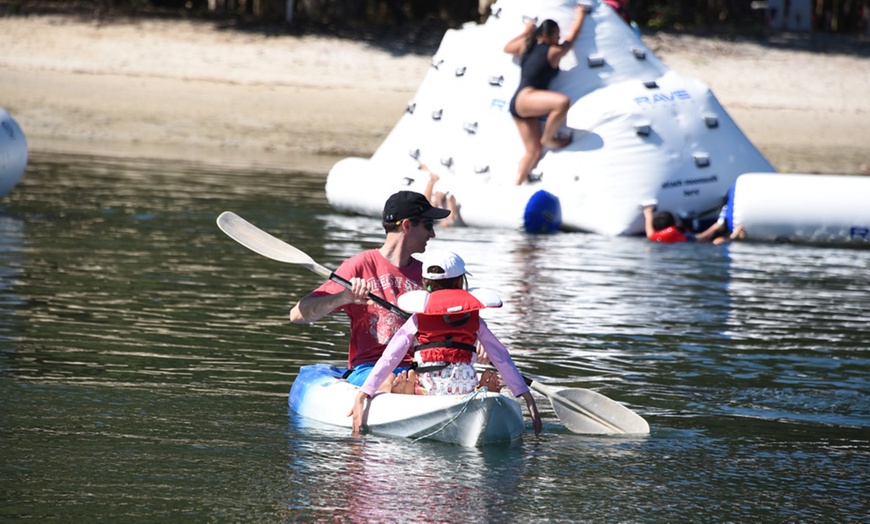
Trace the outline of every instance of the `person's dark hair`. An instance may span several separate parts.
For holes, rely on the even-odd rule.
[[[547,35],[559,30],[558,24],[553,19],[546,19],[532,32],[526,37],[524,53],[528,54],[539,38],[544,35]]]
[[[423,284],[427,291],[432,292],[443,289],[465,289],[467,286],[466,275],[464,274],[459,276],[447,279],[431,279],[423,278]],[[424,268],[428,273],[439,274],[443,274],[444,270],[439,266],[429,266],[428,268]]]
[[[386,222],[382,222],[385,233],[389,233],[399,231],[402,221],[394,221]]]
[[[382,222],[383,228],[384,226],[385,233],[395,232],[400,230],[402,222],[406,219],[394,221],[388,221]],[[426,219],[418,217],[412,217],[407,219],[412,222],[413,225],[417,225]]]
[[[655,214],[652,223],[654,231],[658,231],[677,225],[673,214],[667,211],[660,211]]]

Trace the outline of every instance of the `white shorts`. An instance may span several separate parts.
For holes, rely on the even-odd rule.
[[[463,395],[474,391],[479,382],[476,370],[471,363],[452,363],[440,370],[417,374],[417,393],[424,395]],[[442,362],[425,362],[422,366],[442,365],[448,363]]]

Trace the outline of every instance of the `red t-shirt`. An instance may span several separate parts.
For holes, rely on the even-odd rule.
[[[410,265],[402,268],[395,266],[385,259],[377,249],[365,251],[344,261],[334,273],[348,280],[355,277],[362,278],[369,283],[372,293],[393,304],[397,303],[398,296],[409,291],[421,289],[422,275],[422,263],[414,258]],[[348,362],[350,368],[357,365],[376,362],[395,333],[404,323],[405,319],[376,304],[348,304],[337,309],[345,312],[351,321]],[[313,296],[338,293],[344,290],[343,286],[332,281],[328,281],[312,292]],[[402,365],[410,364],[412,356],[408,355],[402,360]]]

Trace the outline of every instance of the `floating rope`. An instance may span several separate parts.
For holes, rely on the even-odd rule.
[[[432,437],[446,428],[463,414],[467,409],[472,400],[481,393],[487,393],[487,387],[480,387],[469,393],[466,396],[463,400],[464,403],[460,411],[454,415],[451,419],[446,422],[439,428],[429,433],[416,438],[411,441],[415,443],[420,440]],[[481,401],[485,400],[485,396],[479,400],[481,400]]]

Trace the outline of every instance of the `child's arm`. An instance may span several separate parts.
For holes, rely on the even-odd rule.
[[[371,398],[387,377],[403,359],[412,345],[417,331],[417,316],[413,314],[395,334],[385,349],[382,355],[375,365],[360,390]]]
[[[365,401],[371,398],[386,378],[407,353],[412,343],[417,330],[416,315],[412,315],[396,333],[375,365],[355,398],[348,416],[352,417],[353,434],[358,434],[365,422]]]
[[[480,326],[478,334],[479,340],[486,349],[493,364],[501,374],[510,389],[515,396],[521,397],[525,400],[536,436],[541,433],[542,427],[542,422],[534,399],[529,390],[528,386],[512,360],[507,350],[488,328],[484,320],[480,318]]]
[[[502,376],[511,392],[517,397],[530,390],[519,372],[511,358],[508,351],[504,346],[492,333],[483,319],[480,319],[480,328],[478,334],[479,341],[484,347],[492,363]]]

